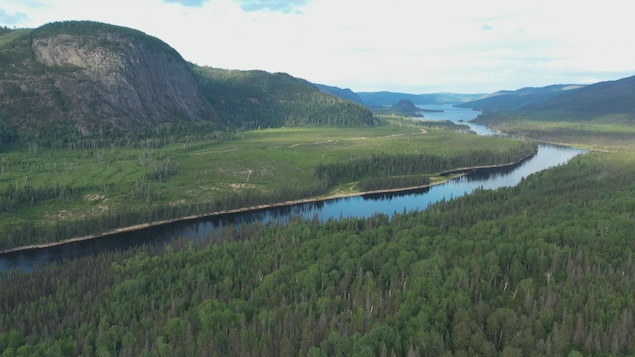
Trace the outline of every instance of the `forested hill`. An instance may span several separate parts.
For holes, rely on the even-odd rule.
[[[262,72],[240,72],[199,67],[188,63],[178,52],[161,40],[133,29],[87,21],[53,22],[35,29],[0,29],[0,139],[4,142],[37,142],[47,145],[59,145],[70,138],[137,136],[155,135],[166,132],[198,133],[244,127],[245,122],[276,126],[315,123],[323,124],[374,125],[370,111],[358,105],[321,92],[308,82],[287,75]]]
[[[250,71],[228,70],[194,66],[194,71],[199,78],[203,94],[221,116],[232,122],[252,127],[309,125],[327,125],[370,126],[378,123],[366,107],[321,91],[307,81],[293,77],[285,73],[271,73],[255,70]]]
[[[497,92],[485,98],[461,104],[457,106],[482,110],[486,112],[503,111],[513,111],[524,116],[529,116],[535,119],[572,119],[576,121],[594,119],[605,116],[604,120],[612,120],[608,116],[612,118],[621,117],[626,120],[631,121],[635,112],[635,76],[617,80],[601,82],[586,86],[572,85],[555,85],[539,88],[525,88],[515,91],[505,91]]]
[[[565,113],[580,119],[590,119],[605,115],[618,114],[626,114],[631,121],[635,112],[635,76],[617,80],[601,82],[584,87],[577,90],[568,92],[544,101],[523,107],[523,111],[533,112],[556,111]]]
[[[469,108],[486,111],[511,110],[519,109],[528,105],[542,102],[549,99],[583,87],[580,85],[552,85],[544,87],[528,87],[515,90],[501,90],[479,99],[456,105],[459,107]]]
[[[320,91],[340,97],[361,105],[364,104],[362,99],[359,95],[348,88],[341,88],[333,86],[329,86],[327,85],[314,83],[313,85],[317,87]]]

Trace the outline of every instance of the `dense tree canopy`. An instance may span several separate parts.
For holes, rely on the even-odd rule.
[[[321,92],[314,86],[308,82],[283,73],[269,73],[262,71],[249,71],[227,70],[194,66],[194,71],[198,74],[203,93],[221,116],[234,125],[258,128],[305,125],[372,126],[380,125],[380,121],[374,117],[369,109],[349,101]]]

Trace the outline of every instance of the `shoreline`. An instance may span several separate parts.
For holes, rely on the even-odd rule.
[[[338,193],[330,195],[273,203],[212,212],[203,214],[187,216],[124,227],[97,234],[70,238],[53,242],[21,246],[0,251],[0,255],[38,249],[44,249],[67,244],[101,238],[127,232],[132,232],[158,226],[207,218],[218,216],[255,211],[266,209],[290,206],[300,204],[320,202],[350,197],[362,196],[369,194],[394,193],[404,191],[408,191],[432,187],[432,186],[445,183],[454,178],[462,176],[458,175],[445,180],[425,185],[400,188],[370,191],[346,193]]]
[[[132,232],[158,226],[207,218],[231,214],[242,213],[280,207],[292,206],[292,205],[327,201],[344,198],[376,194],[404,192],[417,190],[434,186],[446,183],[451,180],[465,175],[469,172],[481,169],[490,169],[507,167],[519,164],[535,155],[536,153],[525,156],[514,162],[505,164],[476,166],[455,169],[446,171],[439,173],[439,177],[447,177],[447,179],[437,182],[424,185],[399,188],[375,190],[371,191],[344,193],[337,193],[325,196],[320,196],[302,199],[239,208],[194,215],[185,216],[177,218],[146,223],[114,229],[110,231],[89,235],[79,237],[75,237],[53,242],[27,245],[7,249],[0,251],[0,255],[16,253],[32,250],[49,248],[72,243],[107,237],[113,235],[128,232]]]

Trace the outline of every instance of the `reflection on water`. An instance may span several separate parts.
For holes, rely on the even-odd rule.
[[[316,219],[323,222],[328,220],[351,217],[366,218],[378,213],[391,216],[395,213],[424,210],[433,203],[466,195],[478,189],[494,189],[516,185],[525,177],[533,173],[568,162],[572,158],[585,151],[573,148],[541,144],[536,155],[515,166],[496,169],[481,170],[439,185],[402,192],[367,194],[359,196],[305,203],[199,219],[148,228],[133,232],[125,232],[90,240],[76,242],[48,248],[28,250],[0,255],[0,272],[15,269],[30,271],[37,265],[42,265],[111,250],[123,250],[146,243],[161,244],[183,237],[196,241],[206,238],[212,231],[233,225],[239,227],[243,224],[259,222],[263,223],[284,224],[293,219],[300,218],[309,220]]]

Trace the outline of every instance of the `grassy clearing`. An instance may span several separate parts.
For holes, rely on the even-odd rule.
[[[548,119],[549,118],[534,118],[526,116],[509,118],[504,117],[491,120],[489,117],[486,121],[494,130],[521,135],[539,140],[575,146],[589,149],[613,151],[635,151],[635,128],[630,117],[623,115],[607,115],[591,120],[577,120],[565,117]]]
[[[22,192],[35,189],[50,190],[57,188],[60,193],[55,197],[35,200],[30,203],[0,213],[0,226],[19,225],[25,222],[40,222],[71,221],[132,209],[142,210],[146,207],[190,205],[194,202],[210,202],[232,196],[254,192],[267,194],[291,188],[306,187],[317,182],[312,173],[319,163],[334,162],[376,154],[431,153],[452,155],[471,150],[485,149],[506,152],[519,145],[518,141],[462,134],[440,129],[401,125],[390,125],[376,128],[288,128],[241,132],[223,140],[170,144],[157,149],[143,149],[114,147],[102,149],[61,150],[24,148],[0,152],[0,193]],[[355,192],[355,185],[349,184],[334,188],[332,194],[350,194]]]

